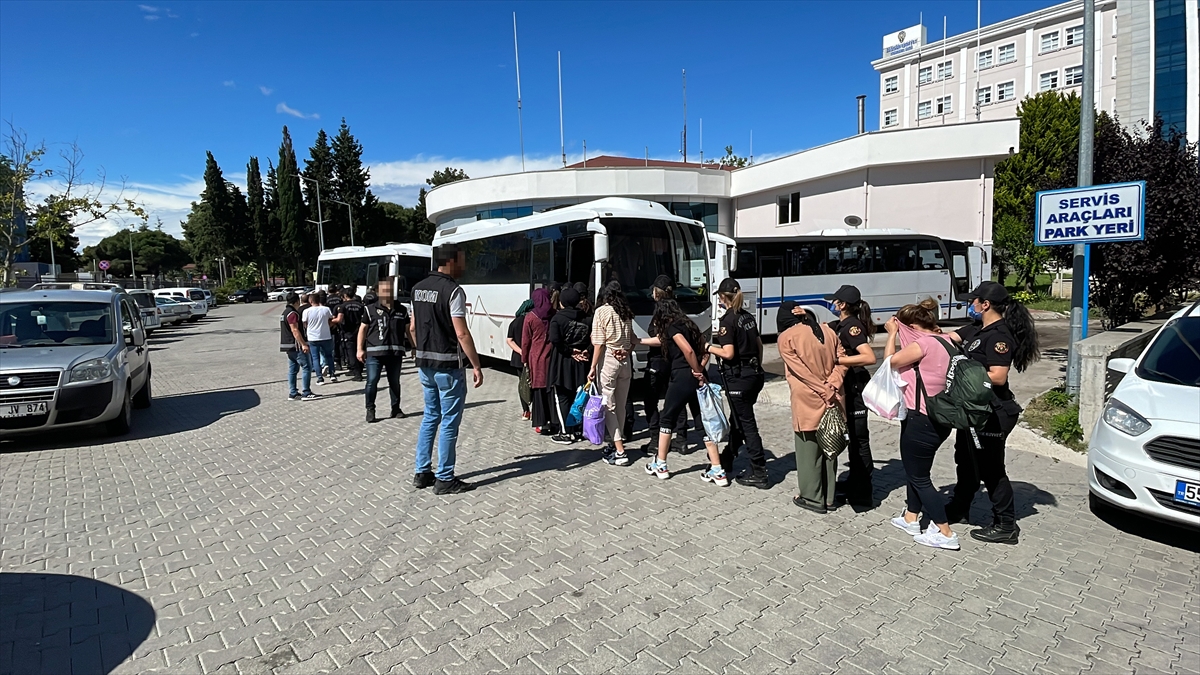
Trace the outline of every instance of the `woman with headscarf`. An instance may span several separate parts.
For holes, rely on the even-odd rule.
[[[567,445],[582,441],[582,424],[567,425],[566,421],[577,391],[586,384],[591,360],[590,326],[587,322],[588,318],[579,310],[580,294],[569,285],[560,290],[558,307],[548,326],[548,341],[552,346],[549,363],[548,384],[552,390],[554,409],[560,432],[550,438],[555,443]]]
[[[551,345],[548,341],[548,324],[554,312],[550,300],[550,291],[545,288],[538,288],[532,294],[533,307],[524,319],[521,337],[521,354],[524,365],[529,371],[531,395],[531,420],[535,432],[544,435],[550,435],[552,424],[552,404],[553,400],[548,379]]]
[[[509,328],[506,343],[512,352],[510,359],[510,365],[518,370],[518,376],[521,381],[528,381],[528,375],[527,368],[523,365],[521,343],[525,316],[533,307],[532,300],[525,300],[518,309]],[[531,415],[530,411],[531,401],[524,392],[524,387],[519,385],[518,393],[522,409],[521,419],[530,421]]]
[[[833,508],[838,460],[826,456],[819,445],[816,431],[827,408],[835,406],[844,407],[842,387],[846,367],[836,365],[837,359],[846,355],[835,332],[826,325],[819,323],[813,313],[800,309],[795,314],[796,302],[784,300],[777,313],[778,349],[786,369],[795,438],[795,455],[797,471],[798,493],[793,499],[794,505],[822,514]]]

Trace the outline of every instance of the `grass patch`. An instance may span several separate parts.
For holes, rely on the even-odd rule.
[[[1074,399],[1060,387],[1049,391],[1035,398],[1024,411],[1023,419],[1029,427],[1049,438],[1077,452],[1084,453],[1088,449],[1083,440],[1083,431],[1078,421],[1078,406]]]

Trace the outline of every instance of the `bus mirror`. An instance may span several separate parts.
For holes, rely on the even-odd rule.
[[[594,257],[597,262],[606,262],[609,258],[609,248],[608,235],[601,233],[594,233]]]
[[[729,271],[733,272],[737,271],[738,257],[738,252],[735,246],[729,249]]]

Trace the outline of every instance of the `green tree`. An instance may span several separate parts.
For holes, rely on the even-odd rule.
[[[1074,174],[1078,151],[1080,100],[1074,92],[1064,95],[1056,91],[1048,91],[1025,99],[1018,107],[1017,115],[1020,122],[1020,151],[996,165],[994,181],[994,253],[1002,274],[1011,269],[1028,291],[1033,291],[1035,280],[1051,257],[1048,249],[1034,245],[1035,196],[1038,191],[1065,186],[1064,181]]]
[[[431,244],[437,226],[427,218],[426,197],[428,193],[425,188],[421,188],[419,194],[414,216],[416,221],[411,231],[414,243]],[[444,170],[436,170],[431,178],[426,179],[426,183],[432,187],[436,187],[461,180],[466,180],[470,178],[463,170],[447,166]]]
[[[336,199],[350,205],[349,210],[340,204],[335,204],[325,215],[331,222],[334,232],[339,233],[349,233],[351,211],[355,221],[355,242],[363,246],[368,240],[361,231],[370,213],[375,207],[376,200],[369,190],[370,172],[362,164],[363,145],[351,134],[344,117],[337,134],[332,140],[331,147],[334,176],[331,192]],[[344,239],[338,234],[338,241]]]
[[[280,230],[280,249],[294,273],[294,281],[299,282],[306,281],[305,266],[306,260],[315,266],[315,255],[310,259],[305,256],[310,251],[316,251],[315,237],[308,237],[305,225],[307,210],[302,198],[297,161],[289,130],[284,126],[278,161],[276,166],[277,206],[275,212],[278,218]]]
[[[265,193],[257,157],[251,156],[247,168],[247,195],[249,227],[253,234],[255,259],[258,264],[258,268],[264,275],[264,284],[269,265],[268,253],[273,241],[269,229],[267,206]]]
[[[273,163],[268,160],[268,169],[266,182],[264,188],[264,198],[270,245],[264,252],[270,264],[278,264],[283,262],[287,259],[280,247],[281,235],[280,217],[278,212],[279,204],[278,183],[276,170]],[[290,266],[285,268],[290,270]]]
[[[192,210],[184,224],[184,233],[198,266],[206,272],[215,269],[215,260],[232,252],[234,242],[235,214],[236,208],[234,195],[231,191],[221,169],[211,152],[206,152],[206,166],[204,174],[205,187],[202,193],[200,202],[192,202]]]
[[[154,275],[181,276],[183,267],[191,261],[191,255],[184,246],[184,242],[158,229],[153,229],[144,225],[136,229],[126,229],[103,239],[96,246],[84,248],[84,255],[88,266],[100,260],[110,260],[109,273],[117,277],[127,277],[130,273],[130,251],[131,239],[137,275],[150,274]]]
[[[334,165],[332,152],[326,132],[322,129],[318,133],[313,145],[310,149],[310,157],[306,159],[303,174],[306,179],[303,186],[309,214],[316,214],[327,221],[323,229],[325,241],[321,242],[316,254],[325,248],[330,248],[343,245],[343,239],[348,239],[348,230],[343,228],[339,230],[331,227],[331,214],[338,206],[330,201],[334,184]],[[316,241],[321,228],[307,222],[312,241]],[[318,204],[318,190],[320,195],[320,204]],[[314,265],[316,255],[312,255]]]
[[[725,146],[725,156],[717,160],[711,160],[705,163],[708,165],[727,166],[737,168],[743,167],[748,165],[749,161],[746,157],[742,157],[735,154],[732,145]]]

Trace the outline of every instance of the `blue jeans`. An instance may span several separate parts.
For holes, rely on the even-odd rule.
[[[365,399],[367,410],[375,410],[378,386],[384,367],[386,371],[391,408],[394,411],[400,408],[401,389],[400,378],[403,358],[399,355],[388,355],[384,356],[367,356],[365,365],[366,369]]]
[[[324,382],[322,366],[326,366],[329,368],[331,377],[335,375],[335,366],[333,356],[333,339],[328,340],[321,340],[309,341],[311,364],[312,369],[316,374],[318,382]]]
[[[424,413],[417,440],[415,473],[429,473],[431,469],[434,435],[438,434],[438,466],[434,477],[441,482],[454,480],[457,436],[465,403],[466,389],[465,369],[445,370],[422,367],[418,371],[424,394]]]
[[[289,364],[288,376],[289,394],[290,397],[295,397],[299,395],[307,395],[311,394],[310,384],[311,372],[310,360],[309,355],[299,350],[295,350],[287,353]],[[297,391],[297,373],[302,371],[302,391]]]

